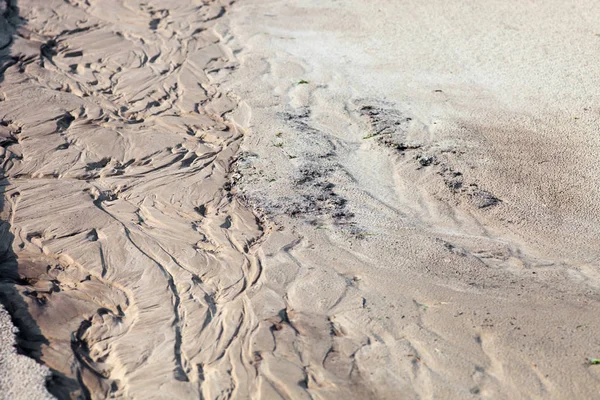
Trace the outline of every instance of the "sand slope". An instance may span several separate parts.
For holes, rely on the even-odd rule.
[[[232,12],[231,35],[242,66],[232,77],[232,88],[252,111],[252,119],[237,119],[249,130],[238,167],[244,178],[238,187],[240,194],[284,226],[292,227],[301,238],[284,248],[295,274],[293,279],[278,279],[291,309],[323,312],[355,347],[341,348],[336,336],[323,364],[343,381],[361,383],[377,398],[470,398],[592,398],[598,390],[598,370],[587,361],[597,350],[598,270],[600,259],[600,192],[596,183],[600,145],[597,126],[600,96],[591,89],[597,85],[598,8],[596,3],[455,2],[284,2],[275,0],[239,2]],[[264,263],[266,275],[279,276],[284,255],[275,255]],[[333,381],[329,378],[308,387],[316,392]],[[337,370],[329,360],[348,366]]]

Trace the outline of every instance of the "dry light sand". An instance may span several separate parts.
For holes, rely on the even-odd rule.
[[[104,399],[470,399],[592,399],[600,393],[600,368],[589,360],[600,356],[600,127],[600,5],[597,1],[293,0],[4,0],[0,9],[0,145],[2,165],[0,299],[8,314],[0,310],[0,399]]]

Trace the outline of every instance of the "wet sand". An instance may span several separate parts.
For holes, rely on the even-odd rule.
[[[600,370],[588,360],[600,356],[599,330],[600,194],[595,178],[600,174],[597,88],[600,8],[594,3],[456,2],[282,1],[278,0],[123,2],[21,0],[4,11],[0,123],[3,173],[1,298],[18,329],[17,348],[51,369],[48,390],[58,398],[334,398],[592,398],[600,387]],[[30,374],[39,383],[45,371]]]

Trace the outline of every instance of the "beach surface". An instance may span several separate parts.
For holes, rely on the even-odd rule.
[[[0,313],[6,346],[0,349],[0,375],[17,366],[27,379],[16,379],[36,393],[14,392],[26,399],[47,398],[43,383],[55,398],[192,399],[240,399],[593,398],[600,389],[600,338],[600,185],[599,80],[600,6],[597,2],[447,1],[185,0],[174,1],[14,0],[3,3],[0,21],[0,128],[2,172],[0,298],[8,314]]]

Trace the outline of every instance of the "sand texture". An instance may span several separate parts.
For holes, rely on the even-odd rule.
[[[46,382],[46,377],[50,375],[49,369],[36,363],[35,361],[23,355],[17,355],[15,348],[15,334],[18,333],[12,324],[9,314],[4,309],[0,307],[0,400],[23,400],[36,399],[49,400],[54,399],[47,391],[45,386]]]
[[[45,366],[13,353],[12,343],[1,349],[0,375],[12,365],[23,368],[31,399],[48,397],[41,387],[49,371],[47,390],[58,399],[448,399],[594,398],[600,389],[600,368],[589,361],[600,356],[600,191],[599,134],[600,98],[600,4],[594,1],[531,1],[251,0],[15,0],[2,3],[0,22],[0,147],[2,165],[0,299],[18,329],[16,349]],[[10,321],[2,314],[2,337],[13,338]]]

